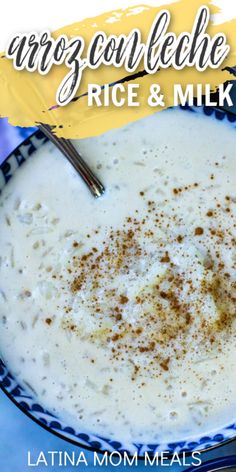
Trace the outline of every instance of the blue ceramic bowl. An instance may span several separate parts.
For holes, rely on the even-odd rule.
[[[151,455],[157,452],[166,451],[171,455],[175,453],[190,453],[195,450],[204,451],[236,438],[236,411],[232,424],[226,426],[222,429],[211,434],[190,438],[184,438],[181,442],[153,444],[145,444],[129,443],[111,440],[83,430],[73,428],[63,422],[49,411],[45,410],[17,381],[11,374],[1,358],[0,359],[0,387],[5,393],[23,412],[40,425],[49,431],[66,440],[76,445],[101,452],[125,451],[130,455],[137,453],[141,459],[146,451]],[[28,138],[10,154],[0,167],[0,191],[8,182],[14,173],[39,147],[43,146],[47,139],[42,133],[38,130]],[[236,128],[236,118],[234,115],[208,107],[192,107],[186,106],[181,108],[189,111],[189,113],[202,113],[217,120],[227,122],[229,126]]]

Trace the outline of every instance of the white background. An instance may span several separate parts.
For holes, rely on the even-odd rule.
[[[13,33],[34,31],[40,31],[47,28],[52,31],[60,27],[82,20],[86,18],[95,16],[104,12],[141,4],[153,5],[157,6],[163,4],[172,3],[172,0],[93,0],[1,0],[0,30],[0,51],[3,51],[10,37]],[[236,0],[214,0],[213,3],[222,7],[222,12],[221,19],[228,20],[231,18],[236,18]]]

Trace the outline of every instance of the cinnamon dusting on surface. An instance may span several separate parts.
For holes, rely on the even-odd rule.
[[[52,322],[52,319],[50,318],[46,318],[45,320],[46,321],[44,322],[50,326]]]
[[[96,244],[96,237],[99,237],[99,228],[91,235],[87,235],[93,245],[85,252],[83,246],[75,240],[72,244],[78,251],[68,262],[67,272],[69,280],[64,280],[65,287],[75,300],[79,301],[78,310],[85,311],[94,324],[90,331],[83,331],[70,304],[64,308],[66,314],[61,324],[64,329],[109,351],[112,361],[123,361],[127,358],[136,363],[131,378],[136,379],[143,370],[152,375],[168,371],[174,359],[178,361],[197,343],[206,353],[212,349],[220,349],[220,339],[219,334],[223,331],[230,332],[236,313],[236,282],[232,280],[231,271],[226,271],[221,252],[222,248],[235,245],[236,238],[220,222],[225,209],[218,203],[205,213],[205,225],[197,226],[193,229],[185,224],[185,231],[175,212],[170,216],[153,201],[145,199],[144,191],[140,193],[147,205],[147,216],[141,219],[136,216],[128,216],[120,229],[110,228],[102,245]],[[186,251],[189,245],[194,245],[196,240],[193,236],[205,236],[197,240],[201,246],[202,256],[193,256],[186,268],[181,266],[181,259],[190,257]],[[208,316],[204,307],[204,301],[207,297],[211,298],[215,311],[214,318]],[[172,255],[172,247],[179,255],[179,266]],[[164,238],[158,236],[159,229],[166,234]],[[159,272],[153,269],[157,263]],[[236,268],[232,260],[232,271]],[[133,282],[135,289],[129,290]],[[177,227],[176,232],[171,229]],[[228,196],[224,199],[229,202]]]
[[[204,229],[200,227],[196,227],[198,228],[195,228],[195,230],[194,234],[198,236],[198,235],[202,235],[204,233]]]

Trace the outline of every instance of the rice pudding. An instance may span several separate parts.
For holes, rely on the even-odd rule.
[[[236,411],[235,310],[236,291],[235,252],[236,183],[235,132],[233,126],[196,113],[173,108],[99,136],[78,141],[78,149],[106,186],[106,195],[95,200],[73,168],[51,143],[45,144],[19,169],[4,189],[0,198],[0,337],[1,355],[13,375],[46,407],[72,426],[107,437],[139,442],[174,441],[211,431],[231,422]]]

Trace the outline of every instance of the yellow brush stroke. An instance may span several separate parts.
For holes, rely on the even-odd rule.
[[[226,71],[209,69],[200,73],[193,68],[186,68],[181,71],[177,71],[171,68],[159,71],[154,75],[147,76],[134,80],[141,85],[139,94],[140,108],[130,108],[126,107],[118,108],[114,106],[97,108],[96,106],[88,108],[86,97],[82,97],[64,107],[51,108],[55,103],[56,90],[68,70],[65,65],[55,66],[47,75],[42,76],[36,72],[16,71],[13,67],[12,62],[1,55],[0,60],[0,116],[8,117],[10,124],[26,127],[33,126],[40,122],[55,126],[56,135],[68,138],[81,138],[99,134],[108,130],[138,119],[160,110],[160,108],[152,108],[146,103],[151,83],[159,83],[165,98],[165,107],[173,106],[173,83],[189,84],[210,83],[213,91],[218,85],[233,77]],[[52,35],[56,38],[61,34],[65,34],[69,37],[82,35],[87,46],[96,31],[102,30],[109,34],[127,34],[134,28],[139,28],[142,33],[142,40],[146,41],[149,30],[156,16],[161,9],[166,8],[171,12],[172,20],[169,29],[179,35],[183,31],[191,31],[197,11],[203,4],[209,6],[212,14],[219,12],[218,7],[212,5],[210,1],[194,0],[182,0],[174,3],[157,7],[145,5],[112,11],[59,29]],[[102,66],[95,71],[85,69],[79,91],[79,96],[87,92],[88,83],[96,83],[102,85],[106,83],[112,83],[128,75],[125,69]],[[211,23],[208,29],[210,36],[222,31],[226,34],[231,50],[222,67],[233,67],[236,63],[236,18],[228,22],[216,25]]]

